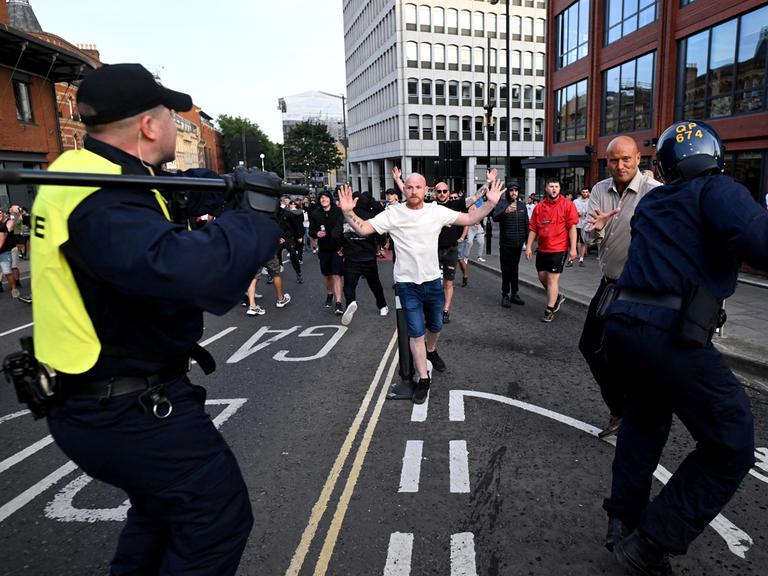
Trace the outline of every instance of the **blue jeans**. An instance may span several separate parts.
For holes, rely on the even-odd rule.
[[[407,282],[396,282],[397,295],[406,314],[409,338],[418,338],[424,335],[426,330],[436,334],[441,331],[443,323],[443,308],[445,300],[442,284],[440,278],[420,284]]]

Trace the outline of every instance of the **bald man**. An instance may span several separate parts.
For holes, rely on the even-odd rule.
[[[443,308],[445,297],[440,279],[441,275],[438,258],[438,238],[444,226],[470,226],[479,222],[493,210],[499,200],[503,187],[503,181],[497,180],[490,184],[486,194],[487,200],[482,207],[469,214],[450,209],[437,202],[425,203],[426,181],[422,175],[414,172],[405,181],[404,188],[405,202],[391,207],[368,220],[364,220],[353,212],[356,202],[348,185],[339,191],[339,205],[346,220],[358,234],[363,236],[375,233],[389,233],[398,248],[394,271],[397,293],[406,315],[410,348],[419,380],[414,389],[412,399],[414,403],[421,404],[427,399],[430,383],[426,360],[431,360],[434,370],[443,371],[447,368],[437,352],[437,342],[443,323]]]
[[[611,141],[607,148],[607,164],[611,177],[595,184],[590,193],[587,221],[584,234],[587,243],[597,243],[603,277],[589,307],[580,341],[579,347],[600,387],[603,398],[610,410],[608,426],[598,434],[601,438],[615,434],[618,430],[624,410],[625,402],[620,387],[621,375],[611,375],[607,373],[602,352],[603,322],[597,315],[599,304],[607,286],[614,284],[621,274],[627,257],[630,240],[630,222],[637,204],[647,192],[661,183],[639,170],[641,155],[635,140],[627,136],[619,136]]]

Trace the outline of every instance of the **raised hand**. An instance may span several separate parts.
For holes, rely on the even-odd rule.
[[[340,187],[338,197],[339,195],[339,208],[344,212],[350,211],[354,209],[357,203],[357,199],[352,197],[352,188],[350,184],[345,184]]]
[[[498,203],[502,193],[504,189],[504,182],[501,180],[494,180],[490,185],[486,193],[488,200],[494,205]],[[491,171],[491,172],[495,172],[495,169]]]
[[[602,231],[612,217],[620,212],[620,206],[614,209],[606,212],[601,211],[598,207],[589,212],[587,216],[587,223],[584,230],[591,231],[593,230],[597,232]]]
[[[395,166],[393,166],[392,171],[392,176],[394,181],[396,182],[402,179],[402,173],[399,167]]]

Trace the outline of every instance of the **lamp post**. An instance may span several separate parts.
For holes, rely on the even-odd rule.
[[[282,156],[283,166],[283,181],[287,181],[287,176],[285,154],[285,122],[284,115],[287,111],[287,107],[284,98],[278,98],[278,108],[281,112],[282,127],[281,125],[283,136]]]
[[[265,154],[260,152],[261,166],[262,171],[265,171],[264,166],[264,162]]]
[[[505,4],[505,13],[504,11],[506,36],[505,41],[505,48],[507,56],[506,69],[507,103],[506,107],[507,123],[506,147],[505,166],[505,177],[509,179],[511,170],[510,145],[511,127],[510,120],[511,116],[510,79],[510,68],[509,64],[510,48],[510,30],[509,7],[509,0]],[[499,0],[489,0],[490,4],[494,5],[498,4]]]

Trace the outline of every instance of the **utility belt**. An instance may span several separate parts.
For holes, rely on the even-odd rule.
[[[716,329],[722,327],[727,319],[725,311],[719,301],[704,287],[700,285],[695,286],[684,296],[673,294],[656,293],[632,288],[618,288],[613,284],[608,284],[599,304],[597,313],[600,318],[606,318],[613,303],[617,301],[622,301],[663,308],[680,313],[676,331],[677,340],[687,348],[704,348],[710,343]]]

